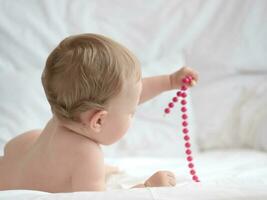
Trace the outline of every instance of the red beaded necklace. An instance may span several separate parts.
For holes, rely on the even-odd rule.
[[[181,97],[182,99],[180,102],[182,107],[181,108],[181,112],[183,113],[181,117],[182,117],[182,124],[183,128],[182,130],[184,135],[185,147],[186,158],[188,162],[188,167],[193,180],[196,182],[200,182],[198,177],[194,168],[192,153],[191,148],[190,150],[191,145],[189,141],[190,141],[190,138],[188,134],[189,130],[187,127],[188,126],[188,122],[186,121],[188,117],[187,113],[186,115],[187,110],[186,105],[187,104],[186,97],[187,97],[186,90],[188,89],[186,85],[184,84],[194,84],[195,82],[191,76],[186,76],[186,77],[182,79],[182,83],[183,83],[180,90],[176,93],[176,96],[172,98],[172,102],[169,103],[167,108],[165,108],[164,112],[167,114],[169,114],[171,110],[174,106],[174,103],[178,102],[178,97]]]

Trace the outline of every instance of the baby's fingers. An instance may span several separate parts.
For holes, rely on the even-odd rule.
[[[187,75],[184,79],[183,77],[183,81],[182,79],[183,83],[184,83],[191,87],[195,85],[196,85],[198,78],[195,78],[195,76],[189,75]]]
[[[169,180],[169,184],[173,186],[177,185],[176,184],[176,180],[174,178],[170,178]]]
[[[175,177],[174,173],[173,173],[169,171],[166,172],[169,177],[174,178],[175,178]]]
[[[195,86],[196,85],[196,81],[194,80],[193,79],[190,83],[190,86]]]

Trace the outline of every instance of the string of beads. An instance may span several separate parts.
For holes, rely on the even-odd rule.
[[[172,111],[171,110],[178,101],[178,98],[181,98],[180,105],[181,103],[181,108],[182,116],[181,114],[182,122],[182,126],[183,138],[185,142],[185,149],[186,159],[188,163],[189,172],[195,182],[200,182],[198,177],[196,174],[195,165],[194,167],[193,161],[192,152],[190,148],[191,147],[189,134],[188,123],[187,118],[188,120],[187,110],[187,106],[186,108],[187,102],[186,97],[187,99],[187,94],[186,92],[188,88],[186,85],[187,84],[193,85],[196,83],[195,82],[191,76],[187,76],[182,79],[182,85],[179,91],[177,91],[176,96],[172,98],[172,100],[173,101],[169,102],[168,107],[164,109],[164,111],[167,115],[168,114]]]

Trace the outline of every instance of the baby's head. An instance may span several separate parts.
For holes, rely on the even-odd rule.
[[[47,59],[45,68],[42,75],[42,83],[53,113],[60,121],[80,123],[91,135],[87,136],[102,144],[111,144],[117,141],[126,133],[139,100],[141,89],[141,72],[140,65],[137,58],[127,49],[118,43],[104,36],[93,34],[82,34],[68,37],[61,42],[51,53]]]

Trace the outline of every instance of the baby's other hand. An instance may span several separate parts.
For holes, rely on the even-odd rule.
[[[172,172],[168,171],[159,171],[154,174],[147,180],[145,181],[144,185],[147,187],[162,187],[166,186],[168,187],[177,185],[176,184],[176,180],[175,176]]]
[[[183,82],[181,81],[187,76],[191,76],[193,79],[193,81],[191,81],[188,83],[185,84],[189,87],[190,87],[194,86],[198,80],[198,73],[196,71],[189,67],[182,67],[181,69],[171,74],[170,77],[171,89],[175,89],[180,88]]]

